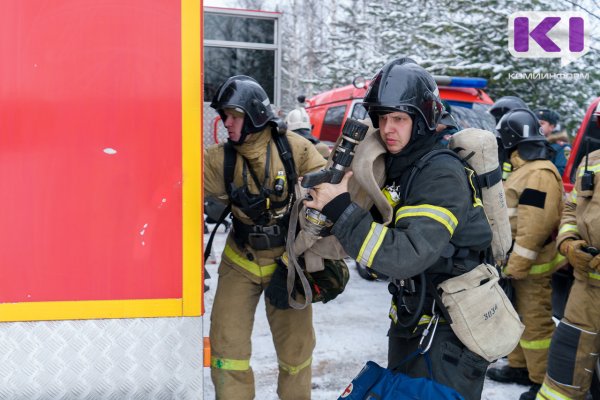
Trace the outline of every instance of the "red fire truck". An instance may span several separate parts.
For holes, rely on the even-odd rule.
[[[577,167],[584,158],[587,153],[600,148],[600,96],[591,103],[587,110],[584,118],[578,130],[572,145],[572,149],[563,176],[563,182],[565,186],[565,190],[569,192],[572,190],[575,180]],[[596,140],[586,140],[588,137]]]
[[[312,134],[321,140],[334,142],[340,134],[342,126],[347,118],[362,119],[367,116],[366,111],[361,103],[367,89],[369,82],[357,77],[352,84],[324,92],[307,99],[306,110],[310,117],[313,128]],[[447,101],[452,108],[452,114],[463,127],[476,127],[494,131],[494,120],[486,111],[493,102],[483,89],[487,86],[487,80],[482,78],[474,78],[439,76],[434,76],[439,87],[441,98]]]
[[[323,141],[335,142],[341,132],[341,128],[347,118],[362,119],[367,117],[366,111],[361,104],[369,83],[363,79],[355,79],[353,84],[323,92],[307,99],[306,110],[310,117],[313,127],[312,134]],[[434,76],[440,91],[440,97],[451,105],[453,116],[462,127],[477,127],[491,131],[495,131],[495,123],[493,118],[487,113],[487,109],[494,103],[484,90],[488,82],[482,78],[474,78],[439,76]],[[586,153],[589,145],[590,151],[600,147],[598,143],[592,141],[588,145],[584,139],[588,137],[600,139],[600,123],[598,119],[600,98],[596,98],[590,105],[573,141],[571,154],[563,175],[563,183],[567,192],[571,192],[575,178],[575,169]]]

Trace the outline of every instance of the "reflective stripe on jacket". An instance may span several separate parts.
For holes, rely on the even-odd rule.
[[[559,245],[566,239],[584,240],[591,246],[599,248],[600,244],[600,149],[589,154],[588,163],[588,171],[592,171],[595,173],[594,182],[594,190],[583,190],[581,185],[585,167],[585,157],[581,162],[577,170],[576,182],[572,191],[567,197],[562,216],[557,242]],[[581,280],[588,280],[593,286],[600,286],[600,271],[588,271],[587,274],[582,271],[574,270],[575,277]]]
[[[362,263],[385,275],[399,279],[413,277],[433,266],[442,262],[441,255],[450,243],[457,248],[468,248],[475,251],[487,250],[491,241],[491,230],[482,207],[474,206],[472,193],[463,164],[452,156],[441,155],[431,159],[417,174],[405,200],[396,211],[395,217],[390,224],[386,226],[374,220],[369,211],[353,203],[347,208],[333,227],[332,232],[339,240],[348,254]],[[350,185],[350,194],[359,197],[364,194],[351,178]],[[353,165],[361,165],[361,153],[357,151]],[[368,173],[364,171],[356,171],[355,174]],[[378,135],[378,130],[371,134]],[[386,157],[382,151],[381,158]]]

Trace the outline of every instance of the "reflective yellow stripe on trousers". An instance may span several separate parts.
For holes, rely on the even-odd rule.
[[[211,359],[211,367],[224,370],[239,371],[247,371],[250,367],[249,360],[241,360],[218,358],[213,356]]]
[[[540,389],[536,397],[536,400],[572,400],[571,398],[560,393],[552,389],[545,384],[543,384]]]
[[[304,362],[297,366],[292,366],[283,362],[284,361],[278,360],[278,361],[280,368],[290,374],[290,375],[294,375],[298,374],[301,370],[311,365],[312,361],[312,357],[311,357],[305,361]]]
[[[565,260],[565,257],[559,253],[557,253],[557,254],[554,258],[554,259],[547,263],[535,265],[532,266],[530,270],[529,275],[531,275],[542,274],[550,271],[554,269],[557,265]]]
[[[552,338],[546,338],[548,339],[535,340],[529,341],[521,339],[519,343],[523,349],[533,350],[537,350],[548,349],[550,345],[551,339]]]
[[[248,271],[254,275],[261,277],[266,277],[272,275],[277,267],[277,264],[270,264],[261,266],[243,257],[238,254],[227,244],[225,248],[223,254],[232,261],[236,264],[240,266]]]

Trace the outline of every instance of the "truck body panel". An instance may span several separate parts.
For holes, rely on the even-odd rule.
[[[202,203],[201,198],[202,157],[201,104],[201,2],[160,0],[7,0],[0,3],[0,132],[0,189],[4,199],[0,219],[0,342],[0,398],[12,399],[85,398],[201,398],[203,389]]]

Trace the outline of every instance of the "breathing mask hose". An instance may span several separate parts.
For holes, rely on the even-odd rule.
[[[339,184],[342,180],[346,171],[351,164],[354,156],[355,147],[363,140],[368,130],[368,126],[362,123],[352,119],[347,119],[342,130],[341,140],[334,152],[331,159],[332,163],[329,168],[316,172],[305,175],[302,180],[301,186],[305,188],[311,188],[323,183]],[[323,236],[327,235],[332,224],[323,214],[316,210],[307,207],[305,217],[308,222],[305,229],[316,236]]]

